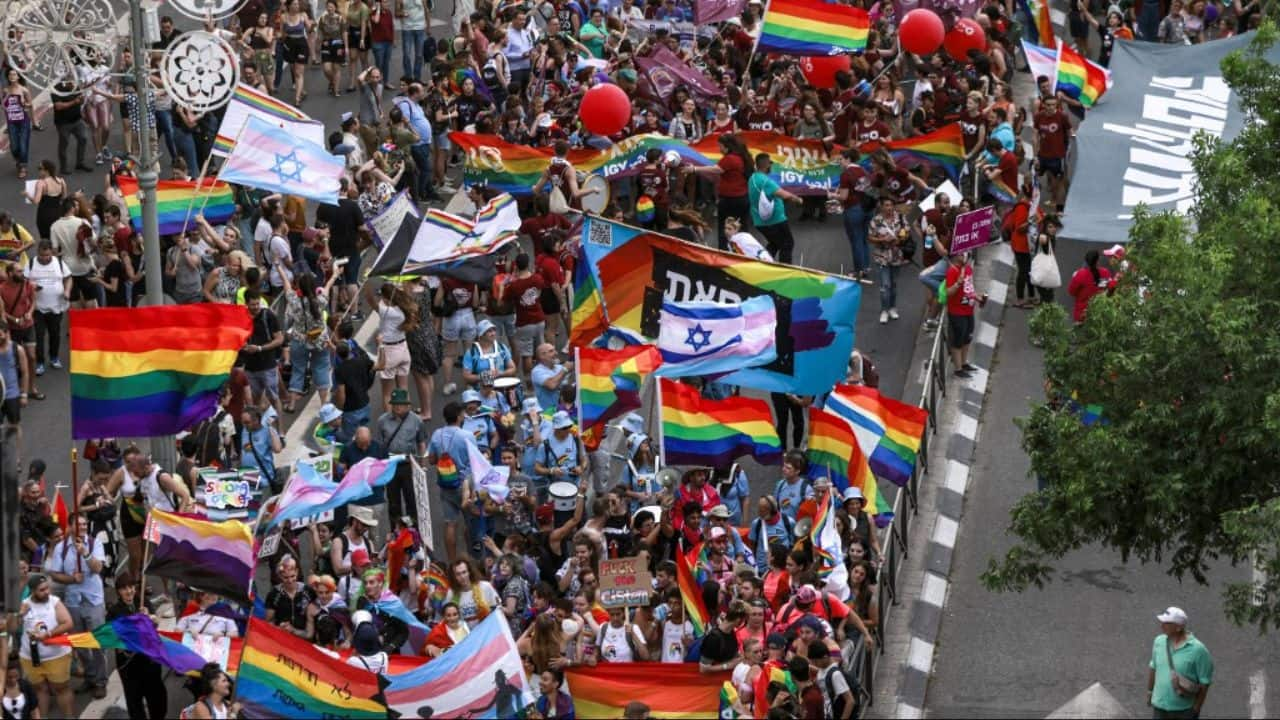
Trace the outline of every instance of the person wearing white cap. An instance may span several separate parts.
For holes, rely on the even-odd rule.
[[[470,434],[476,445],[487,458],[490,454],[491,449],[497,442],[497,428],[491,413],[482,409],[482,395],[474,389],[466,389],[461,396],[465,411],[462,427],[463,431]]]
[[[862,546],[864,556],[874,565],[881,555],[878,534],[874,532],[869,515],[865,510],[866,500],[860,488],[852,485],[842,493],[842,505],[837,512],[845,514],[849,522],[842,524],[849,529],[852,540]]]
[[[586,454],[577,436],[572,433],[574,423],[567,412],[559,411],[552,418],[553,431],[550,437],[544,438],[542,446],[536,450],[535,469],[537,480],[535,484],[540,492],[554,482],[569,482],[578,483],[586,470]]]
[[[490,319],[482,319],[476,325],[477,338],[464,353],[462,359],[462,376],[470,386],[477,389],[484,384],[492,385],[496,377],[516,377],[517,372],[510,349],[497,339],[497,328]]]
[[[325,403],[319,410],[317,423],[313,431],[312,438],[316,446],[322,453],[331,454],[336,459],[341,454],[343,443],[338,442],[337,438],[343,414],[333,403]]]
[[[1153,718],[1198,718],[1213,679],[1214,663],[1208,650],[1194,635],[1187,631],[1188,617],[1181,608],[1172,606],[1156,616],[1162,632],[1154,638],[1149,668],[1147,702],[1153,709]]]

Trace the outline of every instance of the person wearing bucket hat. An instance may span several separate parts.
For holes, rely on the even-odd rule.
[[[630,435],[627,439],[627,461],[623,471],[621,484],[629,501],[629,512],[634,513],[643,505],[655,505],[658,489],[655,483],[657,468],[657,459],[652,447],[652,441],[646,433],[640,432]]]
[[[422,456],[426,452],[427,426],[418,414],[413,413],[407,388],[396,388],[390,394],[390,409],[379,416],[374,426],[374,440],[390,455]],[[392,479],[386,487],[388,511],[393,518],[408,514],[419,522],[417,504],[412,481],[412,466],[406,461],[397,465]]]
[[[476,339],[464,353],[462,359],[462,377],[474,389],[483,384],[492,385],[494,379],[501,377],[517,377],[517,370],[510,349],[497,338],[497,328],[491,320],[483,319],[477,324]]]
[[[472,436],[474,443],[484,456],[489,457],[492,449],[497,443],[498,434],[492,411],[482,407],[483,399],[480,393],[473,389],[466,389],[461,396],[465,411],[465,415],[462,425],[462,429]]]
[[[551,422],[553,431],[550,437],[544,438],[542,446],[536,450],[535,471],[542,482],[549,486],[553,482],[565,481],[580,484],[586,471],[587,456],[578,437],[573,432],[574,422],[566,411],[558,411],[553,417]]]
[[[325,403],[319,410],[317,423],[312,434],[312,438],[320,452],[334,455],[335,460],[341,453],[344,444],[337,441],[337,436],[339,432],[343,413],[332,403]]]
[[[863,555],[874,567],[878,564],[881,553],[878,535],[874,530],[869,513],[865,510],[866,500],[860,488],[852,486],[845,490],[841,497],[841,505],[837,510],[837,517],[843,516],[847,520],[841,525],[846,528],[845,546],[856,544],[862,545]]]
[[[540,488],[535,468],[537,452],[542,446],[544,439],[552,436],[553,432],[551,418],[543,414],[543,409],[536,397],[526,397],[521,406],[516,438],[521,450],[521,471],[533,479],[534,494],[539,503],[545,501],[545,486]]]
[[[1187,630],[1188,617],[1185,611],[1178,607],[1172,606],[1156,616],[1161,632],[1153,641],[1147,684],[1147,704],[1153,707],[1155,718],[1198,718],[1213,680],[1214,662],[1209,652],[1200,640]]]

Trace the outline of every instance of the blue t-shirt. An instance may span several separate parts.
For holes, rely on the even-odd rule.
[[[780,512],[785,515],[794,523],[800,504],[806,499],[813,497],[813,491],[807,479],[800,477],[793,484],[784,479],[779,480],[775,487],[774,495],[778,503]]]
[[[577,439],[571,432],[561,441],[553,433],[544,437],[542,447],[537,451],[539,460],[544,467],[551,468],[559,467],[568,470],[576,470],[580,463],[578,456],[578,444]],[[552,478],[555,480],[576,481],[576,475],[572,474],[567,476]]]
[[[742,502],[750,497],[750,489],[745,471],[739,469],[733,478],[733,482],[726,490],[722,491],[717,488],[722,502],[730,512],[730,522],[735,526],[740,526],[742,518]]]
[[[528,416],[526,415],[521,417],[519,428],[519,440],[523,449],[521,464],[521,471],[532,477],[535,473],[534,466],[541,453],[540,447],[535,447],[533,441],[533,425]],[[540,414],[539,427],[539,444],[544,439],[552,437],[553,430],[550,418]]]
[[[478,343],[473,343],[463,356],[462,361],[464,369],[477,375],[489,370],[495,375],[505,369],[512,360],[511,352],[506,345],[500,342],[495,342],[495,352],[489,352],[483,351]]]
[[[490,447],[490,434],[495,431],[496,427],[491,415],[484,413],[465,416],[462,423],[462,429],[471,435],[478,448],[487,452]]]
[[[752,174],[748,182],[748,200],[753,224],[758,227],[779,224],[786,221],[785,203],[782,198],[775,195],[779,189],[779,185],[763,173],[757,172]],[[769,218],[762,218],[759,213],[759,201],[762,194],[773,199],[773,210]]]
[[[556,408],[559,402],[559,387],[551,389],[544,387],[544,382],[564,370],[564,366],[558,363],[551,369],[541,363],[537,363],[531,371],[531,379],[534,386],[535,395],[541,407],[546,408]]]
[[[273,481],[275,474],[274,458],[270,440],[270,430],[268,425],[264,423],[261,427],[252,431],[247,427],[243,428],[241,432],[240,444],[242,449],[241,456],[241,467],[257,469],[269,481]],[[246,449],[245,446],[251,442],[253,450]],[[264,463],[268,467],[263,467]]]

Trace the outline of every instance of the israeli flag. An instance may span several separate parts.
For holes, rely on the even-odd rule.
[[[660,330],[657,345],[665,361],[653,374],[666,377],[679,377],[721,374],[767,364],[776,359],[776,309],[771,296],[761,295],[733,305],[704,302],[664,302],[660,312]]]

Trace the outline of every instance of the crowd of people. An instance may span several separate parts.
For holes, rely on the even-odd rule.
[[[565,668],[607,662],[684,662],[696,640],[676,578],[676,557],[706,543],[701,596],[713,622],[697,643],[706,672],[728,671],[749,715],[762,671],[788,669],[795,685],[768,685],[769,717],[850,717],[860,699],[839,669],[841,642],[858,637],[869,650],[879,642],[875,586],[881,548],[860,492],[807,478],[802,412],[813,398],[774,394],[785,459],[759,479],[773,490],[754,495],[741,467],[683,467],[676,481],[661,481],[655,444],[637,416],[623,419],[618,457],[594,458],[576,434],[575,373],[567,348],[575,244],[573,214],[553,210],[554,189],[574,211],[591,191],[564,158],[572,147],[605,147],[631,134],[656,133],[691,143],[717,133],[724,159],[709,167],[678,167],[653,150],[637,176],[612,180],[605,216],[765,260],[794,261],[792,222],[825,223],[838,212],[848,242],[850,277],[879,288],[879,324],[900,320],[899,296],[922,291],[928,331],[946,324],[955,374],[967,378],[974,312],[987,298],[975,289],[971,257],[947,252],[957,214],[992,203],[1017,260],[1015,308],[1054,301],[1053,282],[1036,283],[1036,255],[1052,256],[1065,202],[1070,142],[1085,109],[1040,77],[1035,99],[1015,98],[1019,17],[1010,3],[987,0],[974,16],[987,34],[987,50],[960,58],[901,54],[891,7],[877,3],[867,48],[827,87],[814,87],[797,58],[753,52],[765,5],[753,0],[725,21],[694,26],[695,8],[685,0],[457,2],[449,26],[434,35],[423,0],[246,1],[217,31],[239,49],[243,83],[306,107],[308,68],[321,66],[329,95],[350,104],[328,144],[347,161],[338,204],[311,206],[301,198],[237,186],[235,216],[216,227],[197,211],[189,232],[164,237],[163,267],[148,268],[118,180],[138,172],[140,123],[147,122],[171,178],[186,179],[206,172],[219,113],[195,114],[167,97],[154,54],[145,103],[128,75],[132,55],[80,57],[80,83],[63,82],[50,94],[59,161],[41,161],[28,199],[36,209],[31,222],[0,212],[3,418],[16,425],[47,371],[60,371],[66,309],[136,305],[148,273],[159,273],[172,302],[245,303],[253,328],[224,389],[219,412],[184,436],[176,468],[159,468],[141,450],[104,437],[85,448],[90,471],[65,530],[52,519],[43,463],[35,461],[20,491],[21,553],[27,596],[3,695],[5,717],[72,716],[72,674],[96,697],[104,696],[109,667],[103,652],[46,644],[46,638],[137,612],[177,614],[179,630],[232,637],[244,630],[226,600],[194,587],[138,587],[146,512],[194,510],[199,467],[254,468],[269,495],[287,483],[290,468],[277,466],[286,421],[314,391],[322,402],[309,447],[334,459],[336,479],[364,458],[404,454],[433,470],[445,547],[428,554],[408,462],[370,502],[337,509],[334,520],[287,532],[263,585],[267,620],[323,647],[354,649],[351,662],[380,673],[393,653],[440,656],[491,612],[506,614],[530,678],[538,678],[538,717],[573,717],[563,684]],[[510,143],[550,149],[557,158],[521,204],[520,245],[498,257],[492,283],[431,274],[403,282],[364,282],[372,239],[366,223],[402,189],[425,206],[459,186],[451,132],[490,133]],[[1106,64],[1115,40],[1206,41],[1254,26],[1262,14],[1258,2],[1173,1],[1108,7],[1082,0],[1069,9],[1068,31],[1078,48]],[[769,132],[825,142],[844,169],[830,193],[796,195],[771,180],[769,154],[750,155],[737,132]],[[918,207],[946,175],[926,165],[899,165],[875,143],[927,133],[953,121],[962,126],[966,157],[958,197],[936,192],[927,211]],[[631,609],[601,607],[600,560],[641,554],[655,580],[648,603]],[[165,717],[168,703],[158,664],[118,651],[115,659],[131,717]],[[824,587],[808,537],[815,509],[830,497],[850,572],[847,592]],[[615,82],[631,98],[634,122],[611,138],[593,136],[579,123],[578,102],[589,86]],[[7,67],[2,103],[19,178],[28,176],[30,133],[43,113],[18,72]],[[708,82],[659,93],[636,61],[668,52]],[[1115,282],[1093,251],[1067,285],[1080,323],[1090,300]],[[192,717],[227,717],[230,678],[215,665],[201,675]],[[496,500],[471,479],[468,446],[509,470],[509,495]],[[432,631],[415,647],[406,623],[375,605],[396,598]],[[855,351],[847,380],[875,385],[875,364]],[[355,339],[365,312],[377,314],[374,348]],[[413,537],[404,562],[393,562],[388,538]],[[914,263],[922,290],[899,286],[900,270]],[[462,190],[478,206],[496,193],[474,184]],[[1106,252],[1116,273],[1130,271],[1120,246]],[[435,561],[448,579],[439,595],[428,577]],[[164,17],[157,52],[180,32]],[[76,190],[70,176],[91,172]]]

